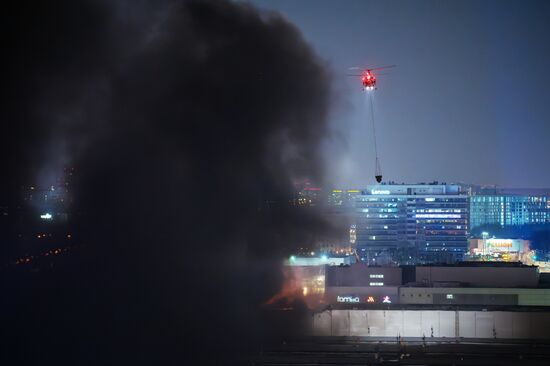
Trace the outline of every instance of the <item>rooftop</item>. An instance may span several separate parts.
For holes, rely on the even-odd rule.
[[[484,268],[491,267],[496,267],[500,268],[504,267],[508,268],[513,267],[513,268],[518,267],[537,267],[533,265],[527,265],[520,262],[502,262],[492,261],[488,262],[476,261],[462,261],[464,262],[459,262],[452,264],[440,263],[442,264],[427,264],[417,265],[417,267],[486,267]]]

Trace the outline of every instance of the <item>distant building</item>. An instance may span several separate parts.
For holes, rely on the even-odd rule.
[[[357,189],[333,189],[328,196],[328,205],[334,207],[334,206],[349,207],[353,207],[355,204],[355,197],[361,194],[361,190]]]
[[[67,221],[70,209],[73,202],[72,187],[72,182],[74,178],[74,168],[70,167],[65,167],[62,174],[59,174],[55,179],[51,178],[50,184],[45,186],[33,185],[22,187],[22,200],[26,206],[31,207],[36,211],[34,214],[44,220],[55,221]]]
[[[342,241],[328,240],[319,240],[317,243],[318,252],[323,254],[328,257],[348,255],[352,255],[354,252],[352,248],[349,240]]]
[[[355,207],[356,220],[355,225],[356,251],[361,261],[371,264],[410,264],[422,262],[453,262],[461,259],[468,248],[469,198],[460,186],[443,184],[391,185],[382,184],[369,186],[356,198]]]
[[[298,191],[296,200],[295,204],[299,206],[304,206],[308,207],[313,206],[317,206],[323,203],[323,192],[321,187],[315,187],[308,186]]]
[[[470,199],[470,229],[485,225],[516,226],[532,224],[543,224],[550,223],[550,193],[546,190],[502,189],[495,189],[491,190],[483,189],[484,190],[474,191]]]

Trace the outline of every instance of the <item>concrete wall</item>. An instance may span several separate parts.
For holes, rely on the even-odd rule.
[[[333,310],[314,314],[312,321],[312,335],[324,336],[399,337],[430,337],[497,338],[550,339],[550,312],[488,312],[482,311],[394,310]]]
[[[433,304],[450,304],[473,305],[507,305],[511,306],[518,305],[518,296],[515,294],[450,294],[448,297],[447,294],[433,294]]]

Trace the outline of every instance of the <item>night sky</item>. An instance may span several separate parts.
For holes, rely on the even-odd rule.
[[[379,152],[385,180],[400,182],[440,181],[498,185],[505,187],[549,187],[550,180],[548,139],[550,135],[550,76],[548,69],[550,58],[550,3],[542,1],[278,1],[256,0],[260,7],[280,11],[302,31],[305,37],[331,68],[338,91],[331,124],[348,139],[346,144],[334,139],[326,153],[330,157],[329,168],[337,185],[358,187],[374,183],[374,154],[368,109],[358,81],[345,76],[348,67],[366,65],[379,66],[395,64],[399,66],[379,78],[375,99],[375,107]]]

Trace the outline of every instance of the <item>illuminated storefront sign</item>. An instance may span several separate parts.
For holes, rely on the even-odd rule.
[[[337,296],[337,302],[344,303],[359,303],[360,301],[359,297],[355,296]]]
[[[335,300],[339,303],[353,303],[353,304],[357,303],[380,304],[380,303],[387,304],[392,304],[392,298],[389,296],[380,296],[368,295],[359,297],[354,295],[347,295],[342,296],[338,295]]]
[[[512,248],[513,246],[513,241],[509,239],[488,239],[487,242],[488,245],[492,247],[501,248]]]

